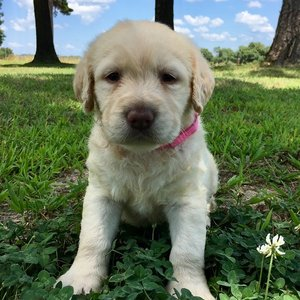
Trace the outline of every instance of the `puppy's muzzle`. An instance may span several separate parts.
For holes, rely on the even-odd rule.
[[[126,113],[126,121],[130,127],[131,129],[136,130],[142,132],[149,130],[154,122],[155,118],[155,113],[154,109],[146,106],[139,106],[141,105],[130,108]]]

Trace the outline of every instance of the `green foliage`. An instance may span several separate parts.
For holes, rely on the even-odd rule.
[[[240,46],[237,52],[237,57],[239,57],[240,61],[240,63],[247,63],[257,61],[263,61],[265,58],[266,54],[268,50],[268,47],[265,46],[261,43],[256,43],[252,42],[247,46]]]
[[[73,9],[69,7],[68,2],[67,0],[54,0],[53,2],[54,10],[54,14],[56,15],[58,10],[62,14],[66,15],[70,15],[72,13]]]
[[[234,51],[229,48],[224,48],[218,47],[214,48],[215,57],[208,49],[201,49],[202,54],[208,61],[218,65],[219,64],[242,64],[254,62],[260,62],[264,60],[269,48],[258,42],[252,42],[247,46],[240,46],[238,50]]]
[[[13,50],[9,48],[0,48],[0,59],[3,59],[13,55]]]
[[[202,54],[207,61],[212,62],[214,58],[213,54],[207,49],[205,48],[201,48],[200,50]]]
[[[0,46],[1,46],[4,40],[5,36],[4,32],[0,27]],[[0,26],[2,25],[4,21],[3,21],[2,17],[3,19],[3,13],[1,12],[2,6],[2,0],[0,0]]]
[[[217,63],[226,62],[224,63],[232,62],[236,62],[236,54],[232,49],[228,48],[225,48],[218,47],[214,48],[214,53],[215,51],[216,55],[214,59],[214,62]]]
[[[176,295],[180,299],[200,299],[191,295],[188,290],[177,291],[175,295],[168,295],[164,288],[172,276],[172,268],[168,260],[170,244],[167,226],[163,225],[153,228],[136,229],[129,226],[122,226],[110,253],[110,274],[104,283],[102,292],[83,296],[74,296],[71,287],[54,286],[57,278],[69,268],[76,254],[81,216],[81,202],[86,186],[84,163],[87,155],[86,142],[91,123],[90,119],[82,113],[79,103],[73,101],[72,82],[73,68],[42,68],[16,67],[3,64],[0,70],[0,281],[0,299],[101,299],[174,300]],[[263,299],[269,262],[267,258],[263,261],[256,248],[264,243],[267,233],[282,235],[287,243],[281,248],[286,254],[274,260],[269,291],[269,300],[295,300],[300,298],[300,247],[299,232],[295,229],[300,223],[300,191],[299,187],[300,165],[299,155],[300,125],[298,120],[300,75],[299,69],[260,68],[252,65],[238,67],[219,67],[214,70],[217,84],[212,101],[208,103],[203,115],[209,146],[217,160],[220,171],[220,188],[216,196],[218,208],[211,216],[211,227],[208,231],[206,253],[206,273],[211,291],[221,299]],[[258,289],[261,264],[263,268],[261,285]]]

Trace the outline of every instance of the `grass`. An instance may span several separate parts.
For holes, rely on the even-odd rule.
[[[209,145],[217,160],[220,171],[220,186],[217,196],[218,209],[212,214],[212,225],[208,232],[208,239],[206,251],[206,271],[211,291],[221,299],[264,299],[269,262],[268,258],[263,259],[255,248],[265,242],[267,233],[282,235],[287,243],[281,248],[286,254],[274,260],[267,299],[290,300],[300,298],[300,239],[295,227],[300,224],[300,154],[299,150],[300,140],[300,69],[264,68],[255,65],[215,68],[217,85],[214,94],[203,115]],[[86,143],[92,120],[83,114],[79,103],[75,102],[72,90],[73,65],[56,68],[44,68],[24,67],[25,61],[1,61],[0,66],[0,281],[0,299],[69,299],[72,295],[72,288],[52,288],[56,278],[69,267],[76,253],[80,224],[81,202],[87,182],[84,164],[87,154]],[[166,283],[172,276],[172,268],[167,258],[170,250],[167,226],[161,225],[153,228],[136,229],[129,226],[122,226],[111,250],[111,271],[101,294],[73,297],[77,299],[174,299],[163,290]],[[188,290],[183,290],[178,299],[193,299]],[[261,285],[257,286],[263,266]]]

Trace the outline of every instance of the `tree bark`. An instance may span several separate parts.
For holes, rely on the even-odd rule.
[[[295,64],[300,63],[300,0],[283,0],[283,2],[274,39],[270,49],[266,56],[266,60],[272,64],[277,65],[291,64]]]
[[[53,0],[34,0],[34,8],[36,31],[36,52],[32,63],[49,64],[56,64],[60,63],[59,59],[57,55],[54,47],[53,36],[53,4]]]
[[[167,25],[172,29],[174,30],[174,14],[173,10],[174,4],[174,0],[156,0],[155,3],[155,22],[157,22],[162,23]]]

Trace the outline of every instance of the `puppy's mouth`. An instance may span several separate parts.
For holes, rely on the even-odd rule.
[[[129,129],[121,144],[126,145],[137,145],[135,146],[142,145],[150,145],[148,146],[160,144],[161,142],[160,140],[153,129],[145,130],[142,131],[133,129]]]
[[[103,126],[104,131],[108,140],[111,142],[131,151],[137,152],[146,151],[151,151],[158,148],[162,145],[171,142],[177,135],[180,130],[181,129],[172,122],[157,109],[150,107],[152,106],[136,105],[123,110],[123,112],[116,118],[117,122],[110,125],[112,126]]]

